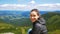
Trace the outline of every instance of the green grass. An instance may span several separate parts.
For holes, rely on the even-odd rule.
[[[27,34],[27,32],[30,27],[16,27],[15,30],[14,30],[10,28],[11,29],[6,29],[6,28],[2,30],[0,28],[0,31],[1,33],[6,32],[12,32],[16,34]],[[60,30],[56,30],[54,31],[49,31],[48,34],[60,34]]]
[[[60,30],[56,30],[52,32],[48,32],[48,34],[60,34]]]

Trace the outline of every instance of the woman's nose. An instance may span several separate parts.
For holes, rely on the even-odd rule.
[[[35,17],[30,17],[33,19]]]

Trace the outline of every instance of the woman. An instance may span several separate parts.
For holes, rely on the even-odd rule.
[[[30,34],[47,34],[47,29],[45,24],[45,20],[41,17],[38,10],[36,9],[32,9],[34,10],[31,10],[30,14],[30,18],[33,24],[33,28],[32,29],[29,33]]]

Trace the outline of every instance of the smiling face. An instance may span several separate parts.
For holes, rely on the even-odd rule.
[[[32,11],[30,14],[30,18],[32,22],[36,22],[34,21],[38,20],[39,16],[36,11]]]

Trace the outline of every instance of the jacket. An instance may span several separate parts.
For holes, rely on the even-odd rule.
[[[47,31],[46,24],[44,23],[46,23],[44,19],[43,18],[39,18],[38,20],[33,23],[33,27],[31,31],[30,30],[30,34],[48,34]]]

